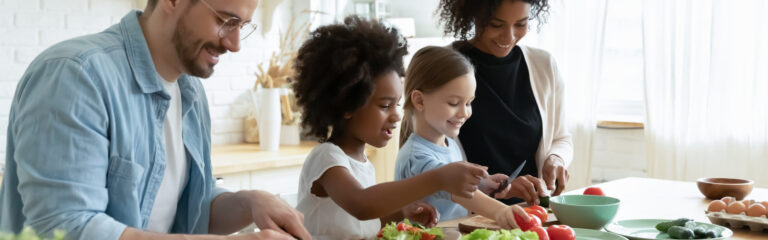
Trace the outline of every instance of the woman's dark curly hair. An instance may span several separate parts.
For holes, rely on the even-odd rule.
[[[336,137],[344,128],[344,114],[353,112],[363,106],[371,95],[374,87],[376,76],[395,70],[401,77],[404,75],[403,56],[407,54],[407,42],[395,28],[386,26],[376,21],[368,21],[355,16],[346,17],[343,24],[333,24],[320,27],[309,34],[309,39],[305,41],[299,50],[295,62],[296,75],[292,82],[298,105],[302,110],[302,126],[309,130],[307,135],[317,137],[322,143],[329,139],[329,131]]]
[[[478,27],[478,29],[482,29],[487,26],[501,3],[508,0],[441,0],[438,8],[436,14],[439,12],[440,22],[444,24],[444,34],[451,35],[462,40],[466,40],[475,35],[472,31],[473,27]],[[531,19],[536,19],[539,27],[545,22],[549,11],[549,0],[517,0],[531,4]]]

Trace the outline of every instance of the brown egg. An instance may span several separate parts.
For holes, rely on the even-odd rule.
[[[765,207],[766,207],[767,210],[768,208],[768,201],[764,201],[760,203]]]
[[[730,214],[739,214],[746,211],[747,209],[745,205],[741,202],[735,201],[728,205],[727,209],[726,207],[726,212]]]
[[[725,202],[721,200],[713,200],[709,205],[707,211],[714,212],[719,212],[725,209],[726,209],[727,206]]]
[[[725,205],[731,205],[729,204],[735,201],[735,198],[734,197],[726,196],[727,197],[723,197],[721,200],[727,204]]]
[[[756,202],[753,200],[743,200],[742,203],[746,206],[750,206],[754,203]]]
[[[765,214],[766,214],[766,209],[762,204],[756,203],[754,204],[753,204],[747,209],[746,214],[748,216],[755,217],[759,217]]]

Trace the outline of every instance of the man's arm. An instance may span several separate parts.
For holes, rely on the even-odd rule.
[[[120,240],[258,240],[262,239],[269,240],[295,240],[292,236],[270,230],[263,230],[257,233],[241,235],[224,236],[218,235],[193,235],[171,234],[164,234],[144,232],[134,228],[128,228],[121,234]]]
[[[251,223],[255,223],[260,229],[267,229],[282,233],[293,235],[301,239],[311,239],[311,236],[303,225],[304,218],[302,214],[290,206],[277,196],[267,192],[255,190],[246,190],[233,193],[223,193],[218,196],[212,201],[210,217],[209,232],[219,234],[227,234],[241,229]]]

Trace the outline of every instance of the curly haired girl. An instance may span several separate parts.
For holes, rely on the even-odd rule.
[[[407,52],[405,41],[394,28],[387,27],[375,21],[366,21],[354,16],[346,18],[343,24],[323,26],[310,33],[310,37],[300,49],[296,61],[297,76],[293,86],[299,106],[303,109],[302,124],[310,134],[320,139],[321,144],[314,148],[304,163],[300,177],[297,209],[303,213],[305,225],[315,239],[374,239],[382,223],[399,219],[412,213],[429,212],[436,214],[431,206],[416,201],[441,190],[464,197],[472,197],[479,183],[486,175],[485,169],[478,165],[462,162],[453,164],[401,181],[375,184],[375,169],[364,153],[366,143],[375,147],[384,147],[393,136],[393,132],[401,118],[398,106],[403,90],[401,78],[404,72],[402,58]],[[429,221],[433,225],[437,218],[430,214]],[[413,211],[405,206],[416,206]]]

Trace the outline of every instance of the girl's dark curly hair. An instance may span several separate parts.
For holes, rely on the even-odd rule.
[[[439,12],[440,22],[444,24],[444,34],[451,35],[462,40],[466,40],[475,35],[472,31],[473,27],[478,27],[478,29],[482,29],[487,26],[501,3],[508,0],[441,0],[438,8],[436,14]],[[517,0],[531,4],[531,19],[536,19],[539,27],[545,22],[549,11],[549,0]]]
[[[317,137],[322,143],[330,139],[329,132],[336,136],[343,130],[345,121],[344,114],[353,112],[364,105],[372,93],[375,83],[374,79],[380,75],[395,70],[401,77],[404,75],[403,56],[407,54],[407,42],[395,28],[386,26],[376,21],[368,21],[355,16],[346,17],[343,24],[333,24],[320,27],[309,34],[309,39],[305,41],[299,50],[295,62],[296,77],[292,82],[298,105],[302,110],[302,126],[309,130],[307,135]]]

